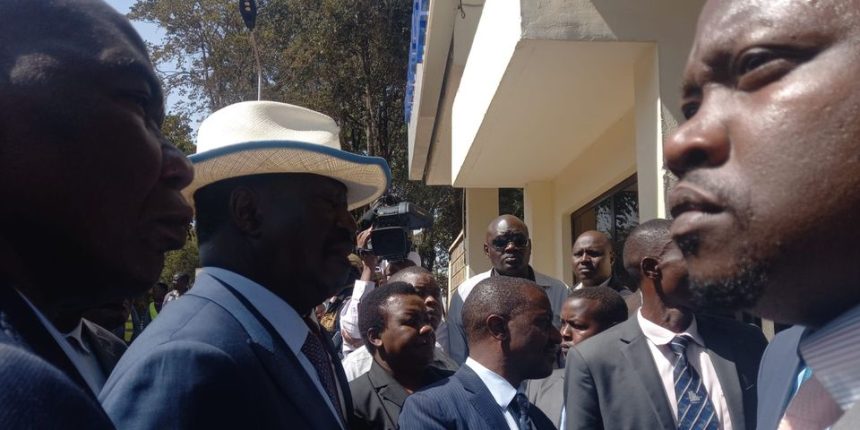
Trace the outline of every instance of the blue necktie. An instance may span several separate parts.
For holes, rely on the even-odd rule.
[[[719,424],[714,408],[702,383],[701,378],[693,367],[689,365],[686,355],[686,350],[691,338],[687,336],[677,336],[670,342],[670,347],[675,356],[674,371],[673,369],[675,391],[678,409],[678,430],[718,430]]]
[[[531,420],[529,416],[529,410],[530,404],[527,397],[522,393],[518,392],[512,400],[509,405],[513,415],[516,419],[518,428],[521,430],[532,430]]]

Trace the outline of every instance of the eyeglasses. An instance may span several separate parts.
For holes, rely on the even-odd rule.
[[[494,249],[498,251],[504,251],[507,247],[509,243],[512,243],[515,247],[519,248],[523,248],[529,246],[531,240],[523,235],[512,235],[510,236],[503,236],[497,237],[491,241],[491,244]]]

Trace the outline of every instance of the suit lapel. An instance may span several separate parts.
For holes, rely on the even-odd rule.
[[[0,324],[0,328],[23,346],[62,371],[82,389],[92,400],[97,401],[96,396],[76,367],[28,304],[18,293],[15,289],[10,286],[0,285]]]
[[[270,324],[246,299],[231,286],[211,276],[201,276],[195,284],[195,288],[188,293],[208,299],[220,305],[237,320],[249,336],[248,344],[277,388],[293,403],[309,423],[320,424],[319,428],[341,428],[338,417],[334,416],[326,401],[298,359]],[[347,390],[345,397],[349,397]]]
[[[82,335],[91,346],[105,377],[108,377],[126,349],[121,340],[117,339],[112,339],[91,322],[84,319],[82,327]]]
[[[256,342],[249,341],[251,348],[275,384],[291,402],[295,404],[298,411],[305,416],[307,422],[323,424],[319,428],[340,428],[340,425],[332,414],[326,402],[307,373],[302,371],[303,367],[296,356],[286,347],[275,352]],[[322,419],[325,423],[319,423]]]
[[[507,421],[505,420],[504,416],[489,390],[474,371],[464,364],[453,376],[459,379],[469,394],[470,404],[484,419],[487,423],[489,428],[503,429],[508,427]]]
[[[743,391],[752,390],[755,381],[740,380],[747,377],[743,373],[739,372],[735,364],[735,358],[731,341],[726,336],[714,332],[714,327],[707,318],[697,316],[699,330],[706,344],[707,353],[713,365],[727,404],[733,428],[741,430],[745,427],[744,422],[744,406]]]
[[[662,428],[675,428],[675,422],[669,400],[660,377],[650,350],[647,344],[647,339],[642,332],[635,315],[625,323],[625,330],[621,333],[620,342],[624,343],[621,350],[630,367],[637,376],[642,388],[646,393],[647,400],[650,404],[651,408]]]

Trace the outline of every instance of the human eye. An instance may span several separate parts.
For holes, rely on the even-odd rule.
[[[777,81],[790,72],[807,55],[801,52],[794,52],[788,49],[761,47],[755,47],[742,52],[735,61],[734,72],[737,88],[743,91],[752,91]]]
[[[133,90],[129,91],[120,91],[118,98],[121,104],[122,104],[134,112],[145,118],[148,116],[149,109],[151,105],[151,99],[149,95],[142,91],[136,91]]]

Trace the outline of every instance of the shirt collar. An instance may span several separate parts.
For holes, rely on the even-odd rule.
[[[643,316],[640,308],[637,312],[637,319],[644,335],[654,344],[659,346],[663,345],[667,345],[677,336],[686,335],[692,338],[693,341],[701,347],[705,346],[703,339],[699,333],[697,327],[697,322],[695,316],[693,316],[691,323],[682,333],[675,333],[648,320]]]
[[[513,387],[506,379],[482,365],[476,361],[469,357],[464,364],[472,369],[477,375],[488,389],[499,406],[504,409],[508,407],[515,396],[520,390]]]
[[[802,338],[799,345],[799,350],[803,359],[812,370],[813,376],[817,378],[843,410],[847,410],[860,399],[860,367],[856,366],[860,358],[860,344],[856,340],[860,332],[860,305],[858,305],[838,317],[819,329]]]
[[[92,353],[86,342],[85,343],[82,337],[82,330],[83,320],[80,320],[74,329],[68,333],[64,333],[64,338],[69,339],[74,338],[85,353],[90,354]]]
[[[528,270],[527,279],[532,280],[530,281],[536,282],[536,276],[534,270],[529,266],[531,265],[527,266]],[[490,275],[491,276],[503,276],[497,272],[495,268],[491,268]]]
[[[290,349],[297,354],[301,351],[302,346],[310,332],[303,318],[285,301],[258,283],[239,274],[226,269],[210,266],[201,268],[201,273],[214,277],[232,286],[250,302],[269,322],[275,329]]]

